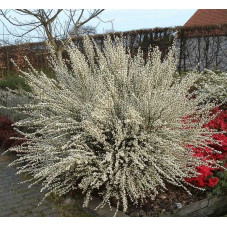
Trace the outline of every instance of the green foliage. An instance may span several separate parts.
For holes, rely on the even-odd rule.
[[[11,73],[8,74],[3,77],[0,81],[0,88],[5,89],[5,88],[9,88],[13,90],[20,89],[24,90],[28,92],[32,91],[31,90],[31,89],[26,83],[24,78],[20,77],[16,74],[11,72]]]
[[[212,193],[215,194],[227,194],[227,171],[220,171],[216,173],[217,177],[219,178],[219,182],[215,188],[213,189]]]

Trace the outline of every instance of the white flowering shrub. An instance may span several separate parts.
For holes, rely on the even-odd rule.
[[[27,132],[21,132],[28,140],[26,144],[17,148],[23,155],[12,164],[24,164],[19,167],[18,173],[27,173],[33,176],[31,185],[37,183],[42,182],[42,190],[47,190],[47,196],[52,192],[62,196],[73,189],[80,188],[85,195],[84,205],[86,206],[91,198],[93,190],[99,193],[102,200],[101,207],[114,201],[126,212],[129,202],[141,203],[148,197],[154,199],[160,190],[168,183],[182,187],[187,190],[185,178],[197,176],[196,166],[203,165],[209,165],[209,161],[193,156],[193,152],[187,144],[192,144],[197,147],[206,147],[213,133],[202,127],[206,123],[210,120],[209,111],[215,107],[213,103],[198,106],[203,100],[207,98],[206,94],[201,94],[192,99],[188,91],[201,74],[190,72],[182,81],[175,80],[173,76],[176,72],[176,60],[174,56],[175,48],[170,49],[168,56],[161,62],[161,53],[157,48],[149,51],[149,56],[152,60],[145,64],[142,51],[139,49],[137,56],[133,57],[126,51],[122,38],[116,38],[113,42],[109,36],[104,40],[104,47],[102,51],[88,37],[84,41],[84,54],[75,46],[71,45],[67,50],[70,60],[70,68],[65,63],[59,64],[53,52],[52,65],[56,75],[56,80],[48,78],[44,73],[38,72],[31,67],[29,73],[22,72],[32,90],[33,102],[28,104],[17,107],[23,112],[29,114],[29,118],[17,122],[14,126],[28,128]],[[194,121],[188,120],[187,124],[181,119],[190,115],[192,120],[200,117],[200,121]]]
[[[208,95],[208,101],[219,101],[223,103],[227,103],[227,72],[220,72],[222,71],[216,72],[216,73],[210,70],[206,70],[205,73],[202,74],[200,79],[199,80],[195,85],[195,89],[196,88],[198,93],[207,93]]]

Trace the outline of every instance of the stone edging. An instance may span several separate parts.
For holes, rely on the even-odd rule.
[[[222,214],[226,209],[227,211],[227,195],[222,195],[218,196],[212,196],[208,198],[198,201],[194,203],[181,208],[180,211],[179,211],[172,215],[170,216],[178,216],[197,217],[202,217],[211,215],[215,215],[214,216]]]

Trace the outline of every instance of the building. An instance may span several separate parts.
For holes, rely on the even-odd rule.
[[[205,68],[213,70],[218,70],[227,71],[227,9],[198,9],[190,19],[184,24],[183,29],[191,28],[195,27],[195,29],[191,29],[190,33],[186,33],[186,36],[184,40],[180,40],[181,44],[180,44],[183,48],[184,62],[180,62],[182,68],[187,70],[191,70],[195,69],[204,70]]]

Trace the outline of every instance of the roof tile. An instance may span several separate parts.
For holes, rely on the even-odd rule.
[[[184,25],[184,26],[188,27],[189,26],[199,26],[210,25],[214,25],[227,24],[227,9],[198,9],[194,14]]]

